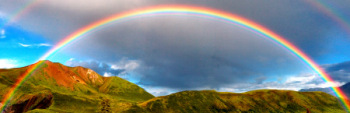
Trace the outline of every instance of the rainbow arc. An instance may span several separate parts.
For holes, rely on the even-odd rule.
[[[79,29],[66,37],[56,45],[40,58],[40,60],[44,60],[48,58],[70,43],[79,39],[84,38],[83,36],[90,32],[116,21],[128,19],[135,17],[141,17],[147,15],[153,15],[176,14],[184,14],[188,15],[201,16],[222,20],[238,25],[255,32],[262,36],[275,42],[283,47],[298,57],[302,61],[304,62],[316,72],[325,82],[329,82],[333,86],[335,86],[331,77],[319,66],[308,56],[301,50],[284,38],[265,27],[257,23],[237,15],[230,13],[204,7],[200,7],[179,5],[165,5],[163,6],[156,6],[134,10],[116,14],[111,16],[92,23],[86,26]],[[30,73],[34,71],[41,63],[41,61],[28,69],[24,74],[22,74],[4,97],[1,103],[5,107],[7,105],[16,91],[23,83],[29,77]],[[347,111],[349,111],[350,105],[344,92],[340,88],[336,87],[332,87],[332,89],[339,98],[345,107]],[[3,110],[4,107],[1,108]]]

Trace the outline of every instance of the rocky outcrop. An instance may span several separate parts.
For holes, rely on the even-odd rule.
[[[30,110],[37,109],[45,109],[52,105],[53,99],[53,95],[50,93],[38,93],[40,94],[32,95],[23,95],[16,103],[9,106],[3,111],[6,113],[21,113],[26,112]]]

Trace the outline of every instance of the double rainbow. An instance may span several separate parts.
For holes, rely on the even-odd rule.
[[[242,26],[246,28],[262,35],[266,38],[270,39],[282,46],[289,51],[297,56],[301,60],[309,66],[325,81],[330,83],[334,86],[333,81],[329,75],[328,75],[313,61],[301,50],[281,36],[268,29],[267,28],[252,21],[234,14],[204,7],[187,6],[179,5],[168,5],[164,6],[157,6],[146,8],[129,11],[123,13],[119,13],[106,18],[100,20],[81,28],[66,37],[50,50],[39,59],[44,60],[51,56],[64,47],[68,44],[80,38],[84,35],[92,31],[102,27],[112,22],[124,19],[129,19],[133,17],[136,17],[150,15],[175,14],[184,14],[189,15],[202,16],[212,18],[229,22],[238,25]],[[2,101],[2,105],[6,106],[9,102],[14,93],[29,76],[42,62],[39,62],[33,66],[19,78],[13,86],[5,96]],[[348,112],[350,103],[347,101],[347,97],[338,87],[332,87],[333,90],[345,107]]]

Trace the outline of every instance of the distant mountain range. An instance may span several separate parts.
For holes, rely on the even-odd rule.
[[[236,113],[261,112],[323,112],[346,113],[337,98],[324,92],[303,92],[279,90],[259,90],[242,93],[238,93],[218,92],[210,90],[198,91],[183,91],[165,96],[155,97],[137,85],[118,77],[103,77],[90,69],[82,67],[68,67],[61,64],[48,61],[39,61],[42,63],[18,89],[8,105],[5,108],[5,113],[11,113],[30,112],[34,113],[41,112],[45,113],[50,112],[57,112],[64,113],[69,112],[84,113],[103,112],[101,113],[114,112],[144,112],[148,113],[161,112],[196,112],[200,113],[207,112],[232,112]],[[0,96],[2,101],[3,96],[7,93],[20,75],[27,71],[32,65],[20,68],[8,69],[0,69]]]
[[[326,88],[316,88],[302,89],[298,91],[303,92],[317,91],[321,91],[332,95],[335,96],[334,92],[333,91],[330,87]],[[347,96],[350,96],[350,82],[348,83],[347,83],[339,87]]]

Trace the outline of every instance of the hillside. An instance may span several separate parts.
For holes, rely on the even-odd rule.
[[[25,111],[37,108],[47,108],[51,111],[55,111],[59,112],[63,111],[68,112],[95,112],[99,110],[104,110],[102,103],[105,101],[109,101],[115,103],[123,103],[130,104],[136,102],[144,101],[153,98],[154,96],[145,91],[145,90],[134,84],[118,77],[103,77],[95,72],[93,70],[81,67],[68,67],[58,63],[53,63],[49,61],[41,61],[43,62],[30,76],[18,90],[11,101],[6,110],[9,112],[21,107],[26,106],[28,106],[21,111]],[[12,69],[0,69],[0,90],[1,88],[0,97],[2,97],[6,93],[13,84],[18,76],[34,65]],[[111,105],[107,106],[111,106],[107,109],[113,110]],[[41,105],[47,105],[46,107]],[[84,109],[80,108],[84,107]]]
[[[45,113],[50,112],[58,112],[62,113],[71,112],[80,113],[105,112],[150,112],[148,113],[158,112],[238,112],[305,112],[309,111],[314,112],[329,112],[340,113],[345,112],[336,98],[326,93],[320,92],[303,92],[276,90],[260,90],[243,93],[230,93],[211,91],[185,91],[172,94],[167,96],[155,97],[138,86],[119,77],[103,77],[92,70],[82,67],[68,67],[58,63],[53,63],[49,61],[42,61],[42,63],[19,88],[4,111],[6,113],[14,112],[18,113],[23,112],[41,112]],[[0,97],[3,97],[4,95],[15,82],[17,77],[21,75],[33,65],[20,68],[8,69],[0,69]]]
[[[129,112],[171,112],[175,113],[180,112],[196,112],[200,113],[211,112],[224,112],[245,113],[243,112],[252,113],[260,113],[273,112],[278,113],[283,112],[296,113],[294,112],[303,113],[308,112],[315,113],[319,113],[323,112],[328,113],[345,113],[342,107],[336,98],[326,93],[320,92],[298,92],[294,91],[272,90],[257,90],[244,93],[228,93],[212,91],[185,91],[173,94],[167,96],[157,97],[142,103],[140,103],[138,107],[135,107],[129,110]]]

